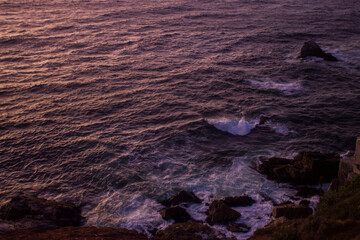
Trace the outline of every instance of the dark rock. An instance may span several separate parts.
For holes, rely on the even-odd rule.
[[[261,116],[259,120],[259,125],[263,125],[264,124],[269,120],[270,120],[270,117],[265,116]]]
[[[267,175],[269,179],[278,179],[280,173],[276,173],[277,170],[276,169],[280,167],[286,167],[286,166],[291,164],[293,160],[289,159],[281,158],[272,157],[274,158],[269,158],[268,160],[261,162],[258,166],[257,170],[261,173]]]
[[[325,182],[330,182],[332,179],[337,177],[339,167],[340,157],[338,154],[323,154],[316,152],[300,152],[293,160],[289,159],[277,158],[271,158],[266,161],[263,161],[258,167],[258,171],[263,174],[267,175],[268,178],[281,182],[289,182],[295,184],[315,184]]]
[[[22,230],[10,231],[0,235],[0,240],[66,240],[108,240],[112,239],[123,240],[147,240],[149,239],[146,235],[139,233],[134,230],[122,229],[116,229],[108,227],[61,227],[63,228],[51,229],[36,229]]]
[[[306,217],[312,214],[312,209],[306,206],[302,205],[297,205],[289,204],[287,205],[277,206],[273,208],[272,215],[273,217],[278,218],[283,216],[289,219],[305,218]]]
[[[302,188],[298,188],[298,192],[294,195],[297,196],[305,198],[308,198],[316,195],[320,195],[320,196],[324,194],[324,192],[320,189],[305,187],[300,187]]]
[[[189,215],[185,209],[180,207],[181,206],[171,206],[173,207],[165,208],[159,211],[163,219],[168,220],[172,219],[176,222],[185,222],[191,219],[190,215]]]
[[[74,226],[80,226],[82,219],[81,212],[80,208],[76,207],[74,204],[54,201],[44,199],[33,196],[28,196],[24,195],[14,197],[8,202],[0,208],[0,218],[6,220],[11,221],[22,222],[24,227],[17,227],[19,228],[40,227],[44,228],[51,227]]]
[[[241,233],[245,233],[250,232],[248,231],[252,228],[243,223],[231,223],[226,226],[226,227],[228,231]]]
[[[186,191],[182,190],[184,191],[180,191],[180,192],[169,199],[161,201],[159,202],[165,206],[178,205],[182,203],[200,203],[203,201],[197,197],[193,192]]]
[[[308,200],[301,200],[299,204],[300,205],[308,206],[310,203],[310,201]]]
[[[205,220],[210,224],[226,224],[232,221],[234,221],[238,219],[241,215],[240,213],[232,209],[226,204],[221,200],[214,200],[210,205],[208,212],[208,216]]]
[[[301,49],[300,58],[305,58],[309,56],[313,56],[321,58],[328,61],[338,61],[337,58],[328,53],[325,53],[316,42],[311,40],[304,43]]]
[[[242,195],[242,196],[229,197],[225,197],[222,201],[226,204],[231,207],[249,206],[250,206],[255,203],[255,200],[254,200],[250,197],[246,195]]]
[[[220,236],[221,234],[214,229],[204,224],[192,221],[184,223],[176,223],[169,225],[166,229],[157,231],[156,235],[156,239],[165,240],[203,240],[201,239],[216,240],[223,239],[225,236]]]
[[[337,179],[333,179],[328,189],[328,191],[332,191],[337,192],[339,188],[340,183],[339,180],[340,179],[335,178]]]

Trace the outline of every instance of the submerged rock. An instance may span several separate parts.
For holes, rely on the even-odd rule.
[[[207,211],[208,216],[205,220],[210,224],[226,224],[233,221],[237,220],[241,215],[240,213],[236,211],[231,208],[221,200],[214,200],[210,205],[208,212]]]
[[[9,221],[15,222],[15,229],[37,228],[47,228],[69,226],[80,226],[82,219],[80,208],[75,206],[74,204],[48,200],[32,196],[22,195],[24,196],[16,196],[0,208],[0,218]]]
[[[315,41],[314,41],[311,40],[304,43],[301,49],[300,56],[298,57],[303,58],[305,58],[309,56],[313,56],[321,58],[328,61],[338,61],[338,59],[330,54],[329,53],[325,53]]]
[[[222,201],[226,204],[231,207],[249,206],[250,206],[255,203],[255,200],[254,200],[250,197],[246,195],[242,195],[242,196],[229,197],[225,197]]]
[[[163,219],[168,220],[172,219],[176,222],[185,222],[191,219],[190,215],[189,215],[185,209],[179,206],[171,206],[173,207],[165,208],[159,211]]]
[[[307,217],[313,213],[312,209],[304,205],[300,205],[288,204],[287,205],[283,205],[274,207],[272,214],[273,217],[277,218],[281,217],[285,217],[288,219],[294,219]]]
[[[178,205],[182,203],[201,203],[202,201],[201,199],[196,196],[193,192],[186,191],[182,190],[184,191],[181,191],[169,199],[161,201],[159,202],[162,204],[166,206]]]

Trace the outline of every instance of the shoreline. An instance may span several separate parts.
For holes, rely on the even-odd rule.
[[[152,239],[156,240],[181,239],[234,239],[217,230],[215,226],[225,226],[229,232],[248,232],[252,226],[235,222],[242,214],[234,209],[241,206],[246,207],[257,202],[247,195],[233,196],[213,200],[206,212],[207,217],[205,222],[194,220],[187,212],[185,206],[191,204],[198,204],[202,202],[193,192],[182,191],[168,199],[159,201],[164,207],[159,213],[163,219],[175,221],[164,229],[151,229],[152,236],[147,236],[134,230],[121,228],[82,226],[83,219],[80,208],[70,203],[57,202],[32,196],[16,196],[6,205],[0,207],[0,217],[6,220],[0,221],[0,239],[128,239],[135,240]],[[354,157],[342,160],[337,154],[322,154],[314,152],[300,152],[293,160],[280,158],[271,158],[260,163],[257,170],[269,179],[279,182],[292,183],[293,187],[298,189],[298,193],[289,198],[293,200],[277,204],[273,201],[272,221],[263,228],[256,229],[253,235],[248,240],[267,239],[276,232],[278,228],[298,219],[308,219],[318,215],[317,210],[330,195],[335,194],[353,179],[360,182],[360,178],[357,171],[357,162],[360,152],[360,139],[358,137]],[[313,188],[315,182],[333,179],[325,195],[322,189],[322,183],[319,189]],[[309,205],[311,196],[321,196],[320,202],[314,208],[315,214]],[[336,177],[334,174],[336,168]]]

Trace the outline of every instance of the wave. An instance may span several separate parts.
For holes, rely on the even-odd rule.
[[[212,125],[216,128],[222,131],[230,133],[230,134],[244,136],[250,133],[252,129],[253,129],[258,125],[259,121],[258,119],[252,120],[250,122],[246,121],[244,117],[243,117],[239,120],[234,120],[223,117],[222,118],[212,119],[206,119],[207,122]]]
[[[277,90],[281,92],[286,95],[293,95],[298,93],[298,92],[302,90],[302,87],[301,83],[297,82],[283,83],[276,82],[270,79],[271,78],[267,78],[262,81],[254,80],[247,80],[249,81],[251,85],[259,87],[265,89]]]

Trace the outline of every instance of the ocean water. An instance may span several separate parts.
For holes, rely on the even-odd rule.
[[[225,196],[248,194],[258,201],[253,207],[237,209],[243,214],[239,220],[252,226],[250,233],[234,235],[239,239],[249,237],[253,231],[269,222],[272,204],[265,196],[269,196],[278,202],[288,199],[296,191],[286,184],[280,184],[267,180],[253,169],[259,159],[274,156],[290,157],[303,150],[327,152],[350,153],[354,151],[356,137],[360,135],[360,2],[355,0],[310,1],[306,0],[54,0],[0,0],[0,197],[4,200],[13,194],[26,193],[52,199],[70,201],[82,206],[87,225],[133,228],[143,232],[167,226],[171,222],[162,220],[157,211],[162,208],[158,200],[167,198],[182,189],[194,191],[205,203],[186,206],[192,217],[199,220],[205,220],[206,203]],[[338,58],[339,62],[327,62],[317,58],[297,59],[303,42],[311,39],[317,41],[322,48]],[[261,126],[259,120],[264,115],[271,119]],[[232,236],[224,227],[218,227],[225,234]]]

